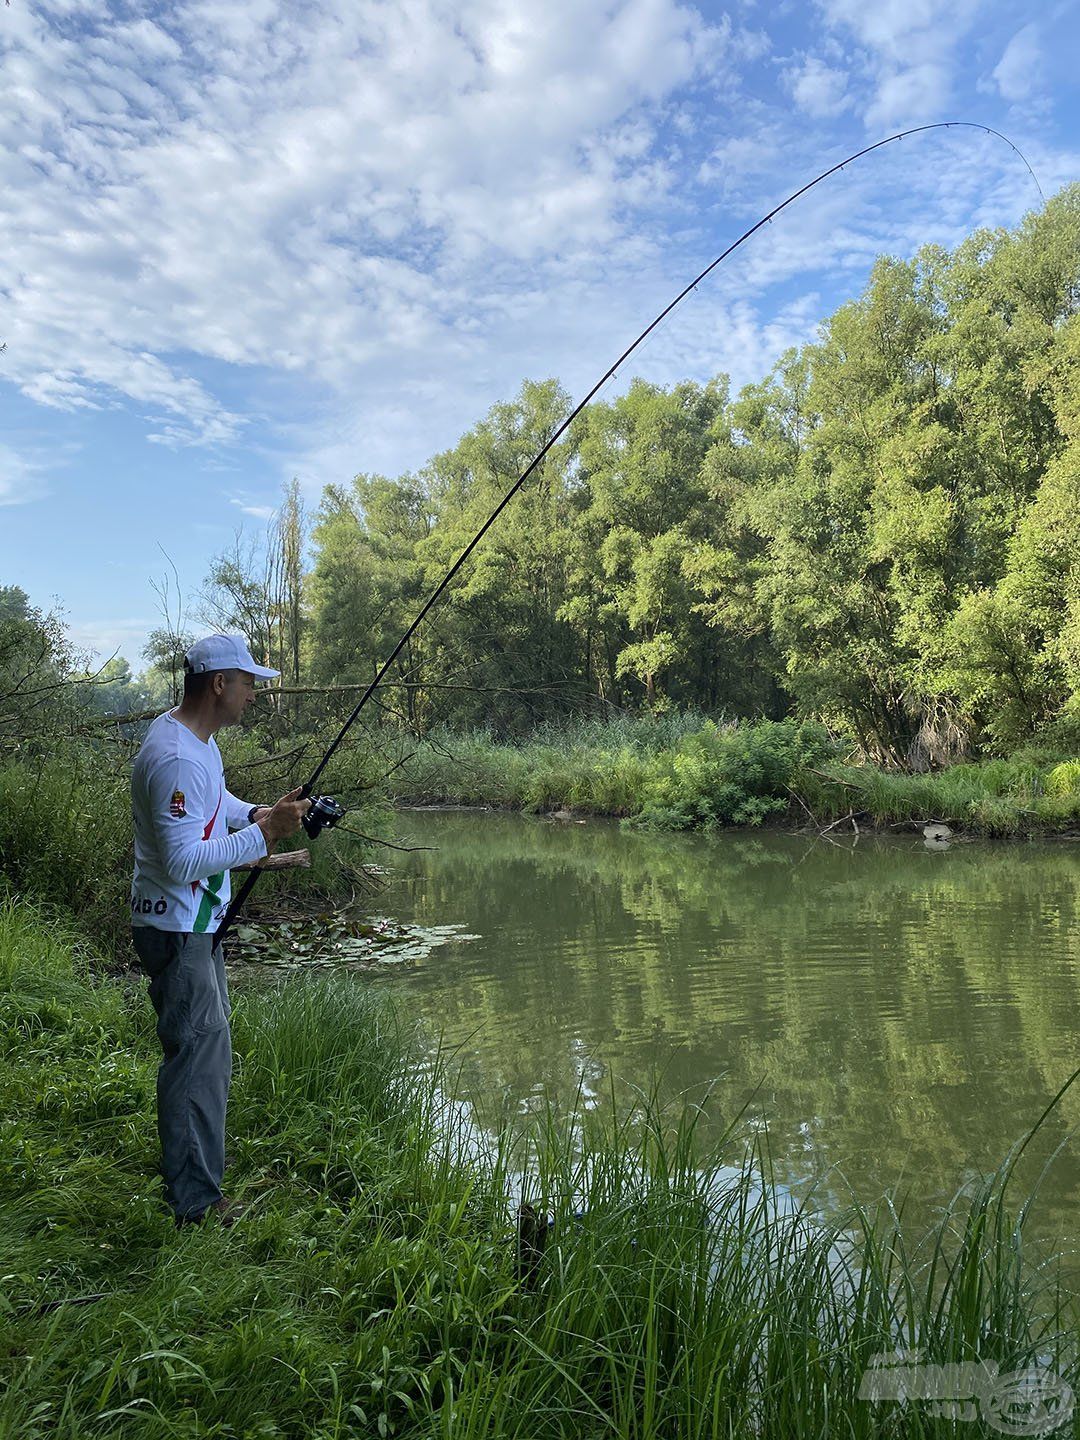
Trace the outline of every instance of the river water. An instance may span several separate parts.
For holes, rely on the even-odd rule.
[[[710,838],[627,833],[611,822],[564,823],[503,813],[401,812],[394,825],[404,843],[435,848],[395,857],[392,883],[379,903],[384,914],[425,925],[459,924],[474,939],[443,946],[386,978],[457,1052],[464,1089],[484,1113],[527,1113],[543,1095],[566,1107],[580,1088],[588,1105],[626,1104],[657,1075],[663,1097],[698,1099],[716,1081],[700,1133],[706,1145],[745,1104],[747,1124],[767,1127],[778,1183],[798,1189],[814,1181],[819,1203],[841,1205],[849,1193],[869,1203],[889,1187],[908,1196],[908,1217],[927,1219],[966,1179],[996,1167],[1080,1061],[1080,845],[969,843],[930,851],[920,836],[823,838],[738,832]],[[1080,1171],[1080,1141],[1069,1141],[1041,1184],[1034,1229],[1072,1246]],[[1034,1140],[1017,1175],[1020,1199],[1051,1152],[1080,1122],[1080,1080]]]

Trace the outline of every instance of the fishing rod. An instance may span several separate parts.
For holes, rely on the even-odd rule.
[[[418,628],[498,517],[589,403],[635,351],[697,286],[751,237],[802,196],[850,164],[879,149],[913,135],[941,129],[975,129],[1002,141],[1019,157],[1034,182],[1042,200],[1046,200],[1033,169],[1019,148],[1004,134],[979,122],[952,121],[930,123],[902,130],[853,152],[798,188],[758,220],[726,248],[673,298],[605,371],[552,434],[504,496],[437,585],[378,670],[302,788],[301,796],[311,797],[318,780],[364,708]],[[331,796],[316,796],[303,826],[311,838],[336,824],[346,812]],[[214,949],[221,943],[258,881],[261,871],[253,868],[230,905],[215,935]]]

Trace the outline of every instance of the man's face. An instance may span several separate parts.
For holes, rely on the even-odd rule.
[[[223,686],[218,700],[225,716],[224,723],[229,724],[238,722],[249,705],[256,701],[256,677],[246,672],[238,671],[230,676],[223,676]]]

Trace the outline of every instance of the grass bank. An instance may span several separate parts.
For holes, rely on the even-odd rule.
[[[820,724],[787,720],[723,725],[693,715],[652,720],[632,719],[544,728],[525,741],[509,745],[482,731],[434,734],[390,779],[397,803],[486,805],[534,811],[568,809],[578,814],[614,816],[655,828],[680,829],[754,826],[765,822],[823,826],[852,814],[858,823],[882,826],[940,820],[976,836],[1015,836],[1058,833],[1080,827],[1080,760],[1060,744],[1029,748],[1010,758],[959,764],[928,774],[902,774],[851,761]]]
[[[1070,1348],[1079,1319],[1053,1264],[1030,1265],[1001,1173],[959,1195],[935,1231],[913,1244],[887,1205],[815,1221],[791,1208],[758,1146],[743,1147],[734,1132],[716,1154],[697,1154],[694,1112],[664,1114],[647,1101],[641,1113],[612,1122],[584,1114],[576,1131],[547,1120],[526,1138],[532,1197],[557,1223],[521,1274],[505,1171],[521,1136],[479,1152],[439,1117],[446,1070],[415,1079],[415,1033],[371,988],[350,979],[296,982],[234,997],[236,1067],[229,1126],[230,1190],[254,1206],[241,1226],[174,1231],[157,1198],[152,1110],[156,1043],[143,989],[103,977],[77,935],[42,912],[11,901],[0,906],[0,1241],[4,1258],[0,1307],[0,1437],[44,1437],[425,1437],[592,1437],[845,1436],[954,1434],[954,1422],[858,1395],[873,1355],[918,1346],[928,1362],[979,1361],[1009,1372],[1039,1363],[1075,1382]]]

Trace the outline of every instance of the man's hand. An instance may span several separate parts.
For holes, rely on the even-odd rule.
[[[284,796],[271,808],[258,815],[254,822],[263,832],[269,850],[271,844],[292,834],[301,828],[302,820],[312,804],[310,800],[300,798],[303,786],[299,786]]]

